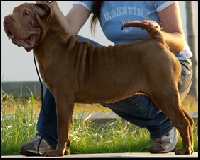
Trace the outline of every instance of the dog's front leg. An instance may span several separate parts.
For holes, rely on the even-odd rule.
[[[59,96],[62,94],[60,94],[55,98],[56,100],[56,104],[57,120],[58,138],[58,142],[57,147],[55,151],[46,152],[44,155],[45,156],[51,157],[56,156],[62,156],[64,155],[67,144],[68,143],[69,143],[70,125],[72,118],[73,111],[74,105],[74,100],[73,96],[67,95],[69,96]],[[68,152],[67,154],[69,154]]]

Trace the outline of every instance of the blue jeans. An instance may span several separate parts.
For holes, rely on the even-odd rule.
[[[122,118],[140,127],[147,128],[150,133],[151,138],[158,138],[162,136],[173,128],[173,124],[171,120],[167,118],[165,114],[159,110],[147,96],[143,95],[135,95],[128,98],[117,102],[108,104],[109,103],[101,103],[103,106],[108,107],[114,112]],[[47,88],[44,98],[43,105],[46,117],[47,124],[44,136],[48,143],[52,145],[52,146],[56,146],[57,142],[57,124],[56,105],[55,100],[53,96]],[[181,84],[178,84],[181,100],[185,98],[189,91],[191,86],[192,78],[192,68],[190,64],[186,61],[180,61],[182,68],[181,78],[182,82]],[[44,130],[45,124],[45,118],[42,110],[41,109],[39,116],[36,129],[37,131],[37,135],[41,136]],[[76,37],[81,41],[86,40],[90,42],[91,44],[96,45],[100,45],[98,43],[80,36]]]

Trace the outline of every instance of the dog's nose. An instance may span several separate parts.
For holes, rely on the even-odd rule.
[[[12,21],[12,17],[10,16],[5,16],[4,19],[4,25],[9,25]]]

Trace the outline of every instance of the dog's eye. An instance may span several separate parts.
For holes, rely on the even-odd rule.
[[[30,14],[30,12],[28,10],[24,9],[23,14],[23,16],[29,16]]]

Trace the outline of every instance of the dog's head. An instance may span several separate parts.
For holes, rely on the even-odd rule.
[[[49,5],[45,4],[40,4],[24,3],[14,8],[13,13],[4,17],[4,30],[7,35],[12,41],[15,45],[25,48],[27,52],[31,51],[32,49],[37,47],[40,42],[42,41],[45,36],[48,29],[48,22],[50,21],[51,17],[51,9]]]

